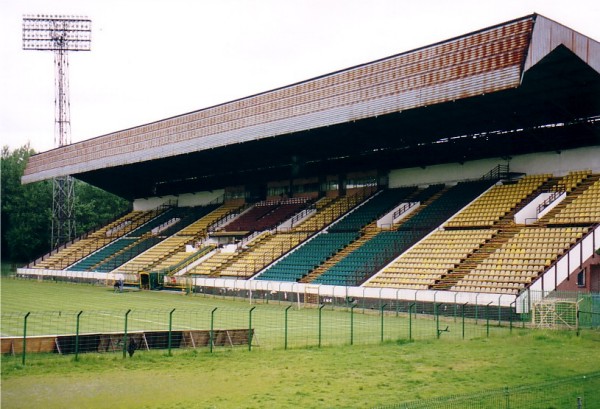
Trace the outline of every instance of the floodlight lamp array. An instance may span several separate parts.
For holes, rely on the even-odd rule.
[[[91,48],[91,21],[88,17],[80,16],[48,15],[25,15],[23,18],[23,49],[28,50],[52,50],[75,51],[89,51]]]

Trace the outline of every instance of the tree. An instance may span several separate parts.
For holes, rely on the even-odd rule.
[[[32,259],[36,255],[43,254],[49,250],[49,237],[51,229],[51,215],[52,195],[51,184],[47,181],[39,182],[26,185],[21,185],[21,179],[28,159],[34,152],[28,144],[11,152],[7,146],[2,148],[1,165],[1,222],[2,258],[14,261],[24,261]]]
[[[22,185],[21,180],[28,158],[35,153],[28,144],[11,152],[7,146],[2,147],[1,164],[1,243],[2,259],[17,262],[23,262],[30,261],[50,251],[50,245],[52,207],[52,181],[44,181]],[[75,208],[76,226],[78,235],[99,227],[127,210],[130,206],[127,201],[76,179],[74,188],[76,197]]]
[[[130,203],[124,199],[81,181],[75,180],[74,190],[75,192],[75,202],[74,206],[77,234],[80,235],[107,224],[111,220],[130,209]]]

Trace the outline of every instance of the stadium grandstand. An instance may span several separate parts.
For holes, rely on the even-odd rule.
[[[451,39],[244,98],[57,148],[30,157],[22,181],[28,183],[69,175],[132,201],[132,211],[107,225],[74,240],[18,270],[18,275],[70,277],[111,282],[116,279],[144,288],[181,287],[189,286],[398,299],[512,305],[525,299],[531,291],[551,292],[558,289],[600,292],[600,148],[600,43],[541,15],[533,14]]]

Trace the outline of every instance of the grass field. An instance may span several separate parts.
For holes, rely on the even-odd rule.
[[[386,333],[386,341],[349,344],[346,337],[338,345],[319,348],[314,345],[287,349],[260,345],[250,351],[246,348],[218,348],[211,354],[206,348],[194,350],[175,350],[171,357],[164,351],[141,351],[124,360],[120,354],[84,354],[76,362],[73,356],[46,355],[30,358],[22,367],[20,357],[4,356],[2,360],[2,408],[64,408],[75,407],[98,408],[307,408],[363,408],[454,394],[473,393],[496,388],[541,382],[597,371],[600,366],[600,336],[598,332],[585,331],[578,337],[574,332],[547,332],[517,329],[511,333],[499,329],[489,337],[483,332],[466,340],[445,335],[439,340],[430,334],[410,343],[403,334],[392,341],[393,333]],[[187,296],[158,292],[113,293],[107,287],[2,279],[2,298],[3,328],[6,315],[21,315],[27,311],[111,311],[118,315],[127,309],[149,311],[211,309],[250,310],[247,302]],[[259,317],[269,311],[281,318],[285,305],[270,304],[257,306],[256,322],[268,321]],[[360,325],[371,331],[381,321],[377,315],[357,314],[357,318],[365,321]],[[308,315],[314,321],[316,309],[302,309],[294,312]],[[349,313],[329,311],[331,321],[337,313],[345,324]],[[430,331],[433,321],[421,319],[426,330]]]
[[[252,312],[252,326],[255,331],[257,344],[266,349],[284,348],[287,333],[287,346],[298,347],[354,344],[372,344],[387,340],[409,339],[429,339],[437,336],[437,329],[448,330],[439,333],[445,338],[469,338],[484,336],[505,336],[509,334],[508,327],[486,326],[486,320],[479,320],[476,326],[474,320],[464,321],[451,317],[441,317],[438,323],[429,315],[415,314],[410,318],[405,314],[399,314],[389,311],[382,317],[378,310],[364,310],[358,307],[353,314],[349,308],[335,308],[327,306],[320,310],[314,307],[298,309],[298,305],[275,301],[250,305],[248,301],[227,299],[165,292],[133,292],[115,293],[111,287],[6,279],[4,283],[2,304],[4,317],[1,329],[3,336],[20,336],[23,330],[25,313],[30,312],[27,323],[27,335],[74,334],[79,311],[84,311],[80,316],[80,333],[123,332],[126,312],[128,323],[128,331],[168,330],[170,321],[174,330],[200,329],[207,330],[212,326],[216,329],[248,328]]]

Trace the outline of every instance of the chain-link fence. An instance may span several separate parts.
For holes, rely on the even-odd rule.
[[[211,351],[215,348],[240,346],[246,348],[279,349],[377,343],[392,340],[416,340],[442,338],[470,338],[508,334],[513,328],[511,321],[497,321],[498,313],[492,315],[492,308],[485,308],[475,317],[475,309],[437,304],[431,307],[410,303],[406,305],[381,305],[376,308],[362,308],[355,302],[344,308],[333,304],[303,305],[270,302],[248,306],[199,306],[193,309],[154,310],[72,311],[14,313],[2,313],[2,354],[23,355],[23,360],[34,353],[63,354],[77,354],[87,352],[126,352],[129,347],[137,350],[191,348],[207,348]]]
[[[576,376],[549,382],[479,392],[475,394],[456,395],[397,404],[381,407],[377,409],[509,409],[513,408],[526,409],[571,408],[576,409],[597,408],[600,401],[600,371],[591,374]]]
[[[172,351],[181,348],[205,348],[212,352],[215,348],[232,347],[276,349],[379,343],[387,341],[438,339],[467,339],[509,335],[516,328],[554,328],[567,329],[600,328],[600,298],[599,294],[555,293],[541,297],[530,295],[527,306],[497,302],[479,303],[458,303],[381,298],[334,296],[312,292],[292,292],[202,287],[182,288],[189,296],[201,298],[203,302],[192,308],[112,310],[100,311],[96,310],[7,313],[2,313],[2,353],[22,357],[23,362],[34,353],[61,354],[76,354],[91,352],[121,352],[125,355],[131,351],[157,349]],[[241,298],[250,304],[240,303]]]

